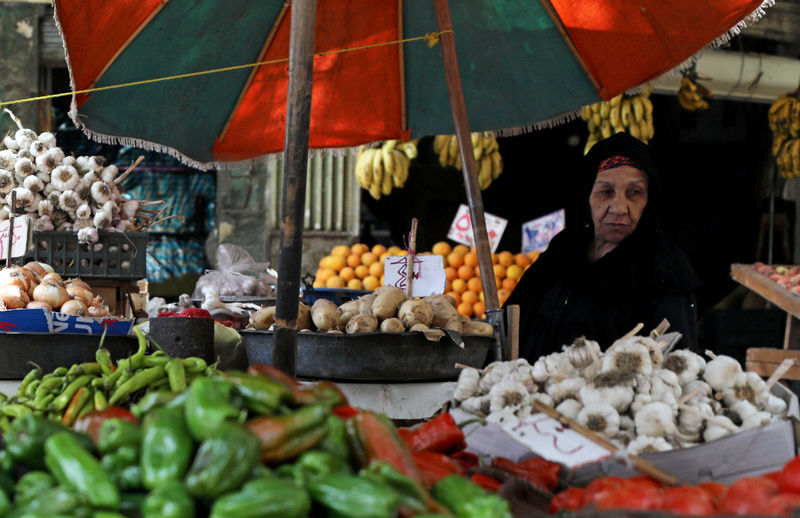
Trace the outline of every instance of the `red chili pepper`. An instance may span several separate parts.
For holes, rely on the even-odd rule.
[[[127,409],[117,406],[110,406],[103,410],[91,410],[79,418],[75,422],[73,426],[74,430],[88,434],[96,445],[100,428],[105,420],[111,418],[119,418],[127,420],[138,425],[138,419]]]
[[[357,409],[349,405],[341,405],[333,408],[331,411],[334,415],[346,420],[356,416],[358,413]]]
[[[364,452],[362,462],[365,467],[375,460],[386,461],[401,473],[419,482],[423,481],[422,475],[413,458],[391,422],[386,417],[370,411],[361,411],[347,422],[358,444],[358,448]]]
[[[415,430],[410,444],[411,450],[416,452],[423,451],[433,451],[441,453],[448,453],[456,450],[463,444],[465,437],[463,432],[457,425],[451,414],[444,413],[424,423]]]
[[[248,373],[256,375],[261,375],[292,388],[301,386],[300,382],[296,379],[273,366],[261,363],[254,364],[251,364],[248,368]]]
[[[476,454],[463,450],[450,454],[450,457],[461,465],[464,470],[467,471],[472,468],[480,466],[480,459]]]
[[[210,312],[206,310],[201,308],[189,307],[180,312],[175,316],[181,317],[204,318],[212,318]]]
[[[165,311],[166,312],[161,312],[157,314],[158,318],[173,317],[177,317],[179,313],[175,312]]]
[[[519,463],[514,462],[509,459],[501,457],[495,457],[492,461],[492,466],[504,470],[529,482],[547,491],[552,492],[558,488],[558,476],[552,467],[538,468],[529,468]]]
[[[479,473],[477,473],[472,475],[469,479],[481,487],[487,490],[493,492],[497,492],[503,483],[493,478]]]
[[[422,475],[425,486],[430,488],[443,478],[451,474],[464,475],[464,470],[458,463],[446,455],[441,453],[430,451],[412,452],[413,458]]]
[[[408,448],[411,449],[411,440],[414,435],[415,431],[408,428],[398,428],[397,431],[400,436]]]

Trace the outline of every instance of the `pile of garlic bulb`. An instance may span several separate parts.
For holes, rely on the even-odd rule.
[[[10,213],[13,193],[16,197],[16,214],[24,214],[30,217],[34,231],[58,230],[63,231],[76,231],[80,243],[96,243],[99,231],[137,231],[144,223],[144,219],[138,216],[141,201],[125,199],[119,185],[124,176],[118,176],[118,167],[106,164],[103,156],[66,156],[63,150],[57,146],[55,136],[49,132],[37,133],[32,130],[23,128],[19,120],[7,110],[20,128],[12,135],[6,135],[0,144],[0,221],[8,219]]]
[[[101,317],[111,316],[109,309],[100,296],[95,296],[90,285],[78,278],[64,280],[48,264],[32,261],[23,267],[13,266],[0,269],[0,311],[16,309],[44,309],[78,316]]]
[[[540,358],[531,366],[525,359],[491,363],[484,369],[462,368],[452,401],[463,410],[501,424],[511,425],[534,412],[532,402],[538,400],[556,409],[562,414],[598,433],[634,454],[688,447],[714,440],[741,430],[759,427],[786,416],[787,402],[771,393],[765,381],[757,373],[744,371],[738,361],[728,356],[710,354],[710,360],[688,350],[676,350],[664,355],[659,343],[650,337],[628,335],[618,340],[603,353],[598,343],[581,337],[575,343],[563,346],[563,350]]]

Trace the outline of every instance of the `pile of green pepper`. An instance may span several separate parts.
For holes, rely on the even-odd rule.
[[[510,518],[509,504],[463,477],[444,478],[433,487],[425,487],[410,455],[391,422],[374,413],[353,409],[332,383],[302,385],[267,366],[252,366],[249,372],[228,371],[212,377],[196,376],[185,391],[151,391],[126,410],[112,405],[86,434],[31,412],[14,419],[3,434],[4,449],[0,451],[0,518],[76,517],[103,518],[137,517],[148,518],[278,518],[326,517],[391,518],[398,516],[477,518]]]
[[[130,403],[149,391],[167,389],[173,392],[183,392],[195,377],[217,374],[215,366],[209,366],[202,358],[192,357],[183,359],[171,358],[161,351],[148,354],[146,336],[135,327],[139,347],[133,354],[114,363],[108,349],[101,344],[96,353],[96,361],[58,368],[46,374],[40,368],[34,368],[24,377],[15,395],[8,397],[0,392],[0,430],[7,430],[13,420],[27,414],[41,416],[71,426],[80,417],[92,410],[102,410],[110,406]]]

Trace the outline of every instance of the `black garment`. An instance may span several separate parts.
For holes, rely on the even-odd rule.
[[[658,220],[661,197],[659,180],[646,145],[625,133],[618,133],[594,145],[586,156],[574,192],[573,206],[567,208],[567,228],[553,239],[548,248],[527,271],[504,305],[519,304],[521,309],[520,336],[520,356],[534,362],[539,356],[559,350],[581,335],[598,342],[603,349],[642,322],[645,332],[652,330],[665,318],[671,323],[669,331],[678,331],[684,335],[680,345],[684,347],[696,347],[696,292],[700,284],[687,258],[659,229]],[[614,155],[622,155],[633,160],[648,178],[648,201],[634,233],[595,263],[588,262],[589,249],[594,233],[588,200],[601,162]]]

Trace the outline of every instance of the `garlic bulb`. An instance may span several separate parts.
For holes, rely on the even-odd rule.
[[[70,300],[70,296],[65,288],[60,284],[48,279],[46,275],[42,282],[33,290],[33,300],[47,303],[53,308],[57,310],[66,302]]]
[[[12,192],[16,197],[16,208],[24,209],[32,204],[34,200],[34,196],[32,191],[23,187],[14,187],[10,193],[6,195],[6,203],[11,207],[11,200]]]
[[[786,413],[788,406],[786,402],[781,398],[775,395],[769,394],[764,406],[764,409],[774,415],[778,416],[782,416]]]
[[[464,401],[478,392],[478,383],[480,376],[479,370],[469,367],[461,369],[453,396],[454,400],[459,401]]]
[[[497,362],[487,366],[479,382],[479,388],[481,392],[488,393],[492,387],[507,375],[511,373],[513,368],[511,364],[502,362]]]
[[[701,403],[691,406],[696,412],[686,410],[684,406],[680,411],[678,421],[678,427],[681,433],[689,435],[696,435],[702,432],[705,426],[707,416],[712,418],[715,414],[713,409],[709,403]]]
[[[123,219],[114,227],[115,230],[120,232],[124,232],[128,231],[131,227],[131,222],[127,220]]]
[[[548,382],[545,386],[545,392],[557,403],[558,403],[577,394],[580,390],[588,382],[582,377],[570,377],[557,382]]]
[[[731,429],[711,421],[709,421],[703,434],[703,439],[706,443],[734,433]],[[733,428],[737,428],[731,420],[724,416],[716,416],[716,420],[728,423]]]
[[[672,371],[678,375],[678,379],[681,385],[685,385],[697,379],[705,367],[706,363],[704,359],[699,355],[688,350],[681,349],[669,353],[665,358],[663,363],[663,367]]]
[[[577,416],[580,411],[583,407],[578,401],[574,399],[569,398],[563,400],[556,406],[556,410],[568,418],[574,420]]]
[[[99,233],[96,227],[92,226],[86,226],[78,230],[77,235],[79,243],[84,244],[92,244],[96,243],[99,239]],[[91,225],[92,224],[89,220],[85,220]]]
[[[587,405],[582,408],[576,417],[576,421],[587,428],[608,438],[614,437],[619,431],[619,413],[611,406],[604,403],[594,403],[596,404]]]
[[[71,166],[60,165],[54,169],[51,174],[51,182],[57,190],[64,192],[73,190],[78,184],[80,180],[80,176],[77,170]]]
[[[113,200],[109,200],[102,204],[101,209],[112,216],[112,218],[119,214],[119,208],[117,204]],[[518,366],[515,368],[518,370],[522,367]]]
[[[19,149],[23,150],[27,150],[31,145],[36,138],[37,137],[36,133],[29,129],[22,128],[16,131],[14,139]]]
[[[607,387],[598,387],[593,383],[581,387],[579,391],[579,399],[585,407],[602,403],[607,404],[619,412],[623,412],[627,410],[634,398],[634,391],[630,385],[619,385]]]
[[[706,382],[711,386],[714,391],[719,392],[723,391],[732,381],[733,377],[742,372],[741,366],[737,360],[729,356],[723,355],[719,355],[707,363],[703,376]]]
[[[584,368],[593,362],[595,356],[600,356],[601,352],[600,346],[597,342],[589,340],[582,336],[575,340],[575,342],[571,345],[562,347],[564,351],[573,365],[577,368]],[[590,350],[590,348],[594,350],[594,355]]]
[[[38,135],[37,139],[44,144],[47,149],[52,148],[56,146],[56,138],[54,134],[50,132],[43,132]]]
[[[82,203],[76,210],[76,217],[80,219],[88,219],[92,217],[92,208],[86,203]]]
[[[654,399],[663,400],[671,395],[673,399],[679,397],[682,392],[678,377],[673,371],[666,369],[655,369],[650,380],[651,385],[650,392]]]
[[[10,135],[6,135],[3,139],[3,146],[10,150],[18,150],[19,146],[15,139],[11,136]]]
[[[647,376],[652,374],[653,367],[649,351],[644,345],[629,341],[616,343],[613,349],[609,349],[603,357],[602,370],[604,372],[616,371]]]
[[[84,202],[75,191],[71,190],[64,190],[60,195],[58,199],[59,207],[60,208],[70,214],[74,213],[80,205],[84,203]]]
[[[45,216],[50,216],[55,212],[55,207],[50,200],[45,199],[39,202],[37,206],[37,212],[40,217]]]
[[[486,419],[489,422],[497,424],[506,427],[515,427],[519,422],[519,418],[511,408],[504,408],[498,411],[490,413]]]
[[[466,412],[485,417],[490,414],[491,408],[491,403],[488,395],[484,395],[480,396],[474,396],[461,402],[461,408]]]
[[[528,395],[527,389],[521,382],[510,380],[503,380],[493,385],[489,392],[490,404],[490,413],[498,412],[507,407],[511,407],[516,409],[525,403]]]
[[[762,411],[757,411],[752,414],[746,418],[742,420],[742,424],[741,426],[743,430],[761,427],[766,425],[770,423],[772,419],[772,415],[768,412]]]
[[[77,159],[73,156],[64,156],[63,152],[58,148],[53,148],[58,150],[60,154],[61,158],[60,164],[62,165],[74,167],[77,169]]]
[[[677,432],[674,420],[673,409],[665,403],[658,401],[654,401],[644,405],[634,416],[637,434],[653,437],[662,437],[669,434],[673,434]]]
[[[35,167],[33,163],[30,159],[26,158],[20,158],[15,162],[14,167],[14,172],[18,175],[23,179],[31,175],[35,174]]]
[[[63,153],[60,148],[52,148],[44,153],[37,156],[35,160],[37,168],[42,172],[47,173],[52,173],[52,171],[61,165],[64,158]]]
[[[738,415],[740,421],[743,421],[752,415],[757,413],[758,409],[751,403],[747,399],[743,400],[738,400],[734,402],[730,405],[730,410]]]
[[[52,221],[48,215],[44,215],[36,219],[33,223],[33,227],[34,231],[49,231],[54,230],[55,227]]]
[[[102,181],[108,183],[108,184],[112,183],[115,179],[118,173],[118,168],[114,165],[109,165],[101,170],[99,174]]]
[[[629,454],[638,455],[660,452],[669,451],[673,450],[673,447],[662,437],[652,437],[641,435],[633,440],[626,448]]]
[[[29,152],[35,157],[37,157],[42,154],[46,152],[49,148],[45,143],[37,139],[32,142],[29,148]]]
[[[635,432],[635,422],[630,416],[626,414],[622,414],[620,417],[620,423],[619,425],[620,431],[626,431]]]
[[[133,200],[128,200],[123,203],[121,207],[121,211],[122,217],[126,219],[131,220],[135,217],[138,211],[140,205],[139,201]]]
[[[686,396],[695,392],[697,392],[695,396],[687,401],[686,402],[690,404],[694,401],[709,398],[713,395],[713,391],[710,385],[704,381],[698,379],[685,384],[681,389],[681,396],[682,400]]]
[[[59,310],[62,313],[78,316],[87,316],[88,312],[88,308],[82,301],[77,299],[72,299],[74,300],[69,300],[63,304]]]
[[[757,373],[751,372],[740,372],[731,378],[729,382],[723,391],[723,400],[727,406],[732,406],[737,400],[746,400],[759,407],[763,407],[768,398],[768,393],[765,382]]]
[[[545,393],[541,392],[535,393],[529,393],[527,401],[528,402],[528,406],[532,406],[533,401],[538,401],[548,406],[553,407],[555,406],[555,402],[550,396]]]
[[[0,169],[0,194],[6,195],[14,188],[15,182],[13,175],[10,171],[4,169]]]
[[[111,192],[107,184],[101,181],[95,181],[91,186],[91,196],[94,201],[101,205],[109,201],[111,196]]]
[[[0,169],[8,170],[12,170],[17,159],[17,153],[14,151],[9,149],[5,149],[0,152]]]
[[[552,379],[556,381],[569,377],[574,376],[578,374],[578,370],[571,362],[568,354],[563,353],[552,353],[546,356],[541,357],[533,364],[533,376],[536,382],[544,382]]]
[[[112,215],[100,208],[94,215],[93,222],[96,227],[101,229],[111,225],[112,221]]]

